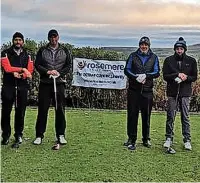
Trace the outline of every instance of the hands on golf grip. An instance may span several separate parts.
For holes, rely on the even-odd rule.
[[[138,77],[136,78],[137,82],[144,84],[146,81],[146,74],[138,74]]]
[[[179,76],[175,78],[175,80],[179,85],[183,80],[184,82],[187,78],[187,75],[183,73],[179,73],[178,75]]]
[[[57,76],[57,77],[60,76],[60,73],[56,70],[50,70],[46,72],[48,73],[47,74],[51,76],[52,77],[53,76]],[[55,77],[55,78],[56,78],[56,77]]]
[[[23,68],[22,67],[22,71],[21,69],[22,73],[17,72],[13,72],[14,77],[20,79],[18,78],[23,78],[23,72],[26,76],[26,78],[32,79],[32,75],[31,74],[28,70],[29,69]]]

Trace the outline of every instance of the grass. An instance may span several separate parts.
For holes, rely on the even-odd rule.
[[[200,182],[200,146],[199,129],[200,115],[191,115],[191,126],[193,151],[185,151],[183,147],[180,124],[180,117],[176,118],[175,129],[175,148],[177,152],[175,155],[166,154],[162,147],[165,137],[165,113],[160,113],[152,114],[151,122],[151,135],[152,149],[144,148],[141,143],[141,120],[139,123],[137,149],[134,153],[121,146],[126,138],[126,112],[78,110],[70,110],[66,112],[67,120],[67,134],[68,144],[57,151],[50,150],[55,141],[54,126],[54,112],[50,109],[47,131],[42,145],[38,146],[31,145],[35,135],[35,123],[37,110],[28,108],[26,116],[24,135],[24,141],[18,150],[11,149],[11,143],[7,146],[2,146],[1,151],[1,180],[7,182],[37,182],[41,181],[60,182],[133,182],[147,182],[188,182]],[[11,141],[14,140],[12,136]]]

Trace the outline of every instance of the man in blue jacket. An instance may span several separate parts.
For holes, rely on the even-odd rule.
[[[125,69],[124,71],[129,80],[129,87],[127,93],[127,129],[128,141],[124,143],[124,146],[127,146],[129,150],[136,150],[137,131],[139,111],[141,111],[142,121],[142,136],[143,136],[142,140],[145,147],[151,147],[150,138],[150,119],[152,107],[153,99],[153,79],[159,77],[160,70],[158,57],[154,54],[150,48],[150,39],[147,37],[142,37],[139,42],[139,47],[137,51],[131,53],[126,63]]]

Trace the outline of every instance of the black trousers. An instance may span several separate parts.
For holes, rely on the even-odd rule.
[[[15,88],[15,86],[2,86],[2,90],[1,94],[2,100],[1,121],[2,134],[2,138],[6,139],[10,139],[9,138],[11,134],[11,124],[10,126],[11,117],[10,117],[12,109],[13,104],[15,103],[15,108],[14,127],[14,131],[15,131],[14,135],[16,138],[20,136],[23,136],[24,122],[25,113],[26,109],[27,101],[27,96],[28,90],[26,86],[22,86]]]
[[[52,100],[54,105],[55,105],[55,100],[54,89],[53,84],[50,84],[40,83],[39,88],[38,100],[39,100],[38,108],[38,112],[36,124],[36,137],[40,137],[43,138],[46,130],[47,121],[48,111]],[[59,135],[65,135],[66,124],[65,115],[65,110],[64,103],[65,99],[64,90],[65,92],[64,84],[57,84],[57,110],[55,110],[55,126],[56,134],[57,138]]]
[[[150,119],[153,101],[153,94],[151,93],[143,93],[142,95],[140,91],[138,91],[128,90],[127,95],[127,134],[129,138],[130,139],[131,139],[134,144],[137,139],[137,129],[138,123],[139,111],[141,111],[142,123],[142,131],[143,141],[150,140]]]

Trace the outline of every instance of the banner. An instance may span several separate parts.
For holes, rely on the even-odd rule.
[[[116,61],[100,60],[96,60],[81,58],[75,58],[73,61],[73,78],[72,85],[75,86],[91,87],[96,88],[117,89],[125,89],[126,87],[126,83],[127,79],[125,75],[124,74],[125,61]]]

